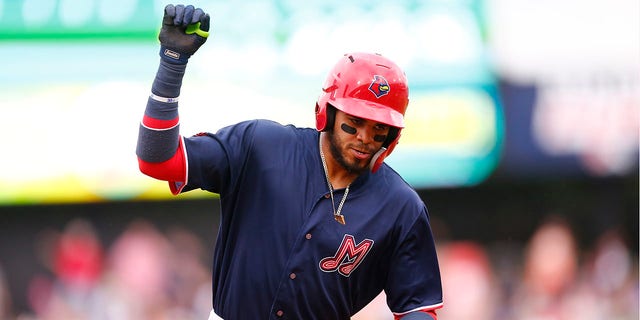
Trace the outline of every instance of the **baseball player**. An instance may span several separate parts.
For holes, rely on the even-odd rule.
[[[385,290],[388,305],[397,319],[436,319],[436,309],[442,307],[441,281],[435,247],[426,206],[413,189],[391,168],[383,162],[397,144],[404,124],[404,114],[408,104],[407,78],[397,65],[381,55],[365,53],[345,54],[330,72],[315,107],[316,128],[301,128],[265,120],[250,120],[223,128],[214,133],[202,133],[187,138],[179,134],[178,102],[182,80],[188,60],[208,38],[210,15],[190,5],[166,5],[160,35],[160,62],[140,128],[136,152],[140,170],[151,177],[168,181],[171,192],[176,194],[197,188],[220,194],[221,217],[213,264],[213,309],[211,319],[217,316],[228,319],[348,319]]]

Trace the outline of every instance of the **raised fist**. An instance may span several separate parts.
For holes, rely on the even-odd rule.
[[[173,63],[182,64],[186,64],[189,57],[197,51],[201,45],[205,43],[209,35],[210,21],[210,16],[201,9],[190,5],[174,5],[170,4],[165,7],[161,31],[160,29],[159,38],[161,45],[161,50],[160,55],[163,60]]]

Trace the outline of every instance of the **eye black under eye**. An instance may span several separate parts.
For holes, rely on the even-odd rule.
[[[345,132],[349,134],[355,134],[357,131],[357,129],[348,125],[345,123],[344,122],[341,126],[341,129]]]
[[[375,135],[373,139],[375,140],[373,141],[380,142],[384,142],[386,140],[387,136],[388,135]]]

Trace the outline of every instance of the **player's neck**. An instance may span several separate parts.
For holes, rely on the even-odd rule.
[[[334,170],[334,174],[331,173],[332,171],[331,167],[329,167],[329,178],[334,189],[340,189],[345,188],[351,184],[358,176],[352,173],[348,173],[343,167],[336,163],[332,166],[339,169],[338,170]]]

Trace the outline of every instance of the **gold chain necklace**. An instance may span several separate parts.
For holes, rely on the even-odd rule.
[[[319,139],[319,149],[323,167],[328,187],[330,194],[334,217],[335,220],[344,225],[346,224],[344,216],[341,214],[342,208],[346,200],[349,191],[350,183],[346,188],[343,196],[339,204],[337,211],[336,212],[334,197],[333,188],[330,182],[326,160],[324,154],[322,150],[322,136]]]

